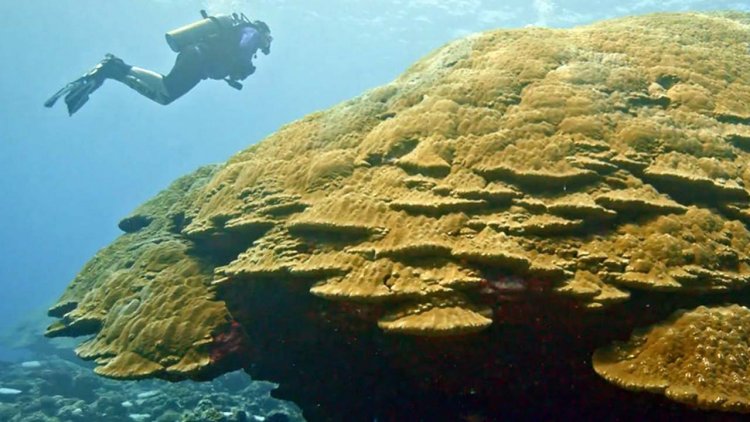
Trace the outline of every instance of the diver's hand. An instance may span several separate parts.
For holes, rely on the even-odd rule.
[[[256,67],[251,63],[244,65],[240,68],[236,69],[235,71],[230,74],[231,79],[238,80],[244,80],[249,76],[255,73]]]

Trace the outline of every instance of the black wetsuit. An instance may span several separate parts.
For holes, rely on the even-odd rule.
[[[248,26],[242,28],[238,34],[236,45],[228,50],[222,50],[210,45],[202,44],[196,44],[185,47],[178,55],[175,64],[171,70],[164,78],[164,84],[172,101],[187,93],[202,80],[209,78],[221,80],[229,76],[236,80],[241,80],[252,74],[255,70],[252,60],[256,53],[263,43],[262,35],[253,27]]]

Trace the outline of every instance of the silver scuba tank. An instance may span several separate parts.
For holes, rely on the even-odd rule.
[[[179,52],[186,46],[200,42],[204,42],[223,37],[228,31],[237,26],[249,22],[245,16],[236,14],[228,15],[221,15],[209,16],[204,9],[200,11],[203,19],[167,32],[165,36],[167,43],[174,52]]]

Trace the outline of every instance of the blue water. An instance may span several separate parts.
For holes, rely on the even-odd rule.
[[[535,24],[562,28],[610,17],[664,10],[750,9],[748,1],[639,0],[618,2],[624,6],[604,7],[594,0],[561,1],[403,0],[208,1],[166,0],[36,0],[7,2],[0,15],[0,279],[0,330],[17,323],[24,315],[50,305],[85,262],[118,235],[117,221],[174,179],[205,163],[220,162],[262,138],[283,124],[356,95],[369,88],[388,82],[421,56],[452,39],[476,31],[499,27],[512,28]],[[168,72],[175,57],[162,38],[165,31],[195,20],[204,6],[212,12],[239,10],[269,23],[275,38],[271,56],[258,56],[257,70],[240,93],[217,81],[206,81],[169,107],[158,106],[113,81],[104,86],[78,114],[69,119],[61,103],[54,110],[41,107],[47,97],[111,51],[132,64],[162,72]]]

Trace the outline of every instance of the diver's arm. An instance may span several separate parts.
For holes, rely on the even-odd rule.
[[[242,29],[239,41],[237,51],[231,66],[230,78],[234,80],[243,80],[254,73],[256,69],[252,61],[261,45],[263,43],[262,36],[258,31],[251,27],[246,27]]]

